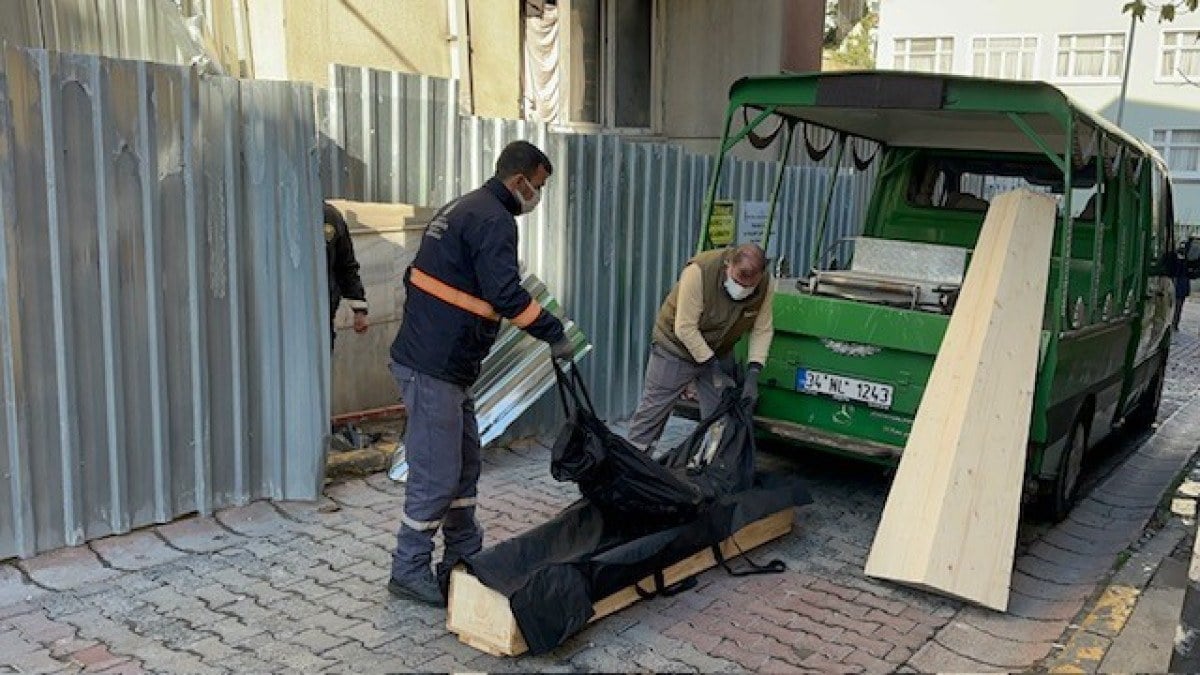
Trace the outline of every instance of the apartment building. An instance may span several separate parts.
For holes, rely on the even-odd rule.
[[[1157,13],[1149,12],[1144,22],[1132,23],[1130,15],[1122,13],[1123,0],[904,0],[881,0],[877,62],[879,68],[1046,81],[1056,85],[1073,98],[1156,147],[1169,164],[1175,188],[1175,214],[1181,223],[1200,225],[1200,13],[1180,13],[1173,22],[1159,22]]]

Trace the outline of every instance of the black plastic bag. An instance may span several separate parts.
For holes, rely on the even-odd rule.
[[[747,489],[752,483],[754,475],[754,437],[748,401],[742,401],[738,389],[728,389],[713,415],[702,421],[684,442],[657,461],[612,431],[597,417],[581,377],[574,368],[569,376],[556,367],[560,396],[568,418],[552,447],[551,473],[556,480],[576,482],[583,496],[608,514],[631,517],[633,523],[652,530],[691,520],[721,496]]]

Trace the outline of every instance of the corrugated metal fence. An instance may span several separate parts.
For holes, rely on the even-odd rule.
[[[597,347],[585,364],[597,407],[612,420],[628,416],[637,404],[654,312],[695,246],[713,160],[664,143],[633,141],[621,136],[556,133],[539,124],[457,115],[455,82],[430,77],[337,66],[332,75],[333,88],[322,102],[322,180],[328,196],[359,200],[394,201],[436,207],[490,177],[498,151],[510,140],[527,139],[545,150],[557,169],[539,209],[521,222],[521,258],[528,270],[539,275]],[[803,163],[786,166],[777,215],[781,250],[796,270],[807,264],[825,191],[833,171],[830,161],[816,165],[805,158]],[[874,170],[855,172],[847,163],[841,167],[825,243],[854,234],[860,229]],[[768,201],[781,165],[777,162],[735,160],[725,163],[719,199]],[[540,414],[553,411],[543,404]]]
[[[310,86],[199,77],[189,68],[8,48],[0,62],[0,381],[6,403],[0,429],[0,558],[22,556],[260,497],[310,499],[319,495],[328,415],[328,332],[315,124]]]
[[[173,0],[4,0],[0,24],[0,41],[13,46],[159,62],[188,64],[206,58],[201,49],[190,38],[178,7]]]

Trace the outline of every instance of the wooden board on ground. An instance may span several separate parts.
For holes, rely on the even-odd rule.
[[[919,407],[866,564],[866,574],[940,592],[1002,611],[1007,608],[1045,299],[1056,206],[1049,196],[1021,190],[999,195],[989,208],[969,269]]]
[[[447,630],[456,634],[463,643],[495,656],[518,656],[529,649],[512,614],[507,597],[486,586],[460,566],[452,572],[447,611]],[[720,544],[723,555],[730,558],[787,534],[792,528],[794,509],[788,508],[746,525]],[[712,549],[705,549],[665,569],[663,574],[666,585],[674,584],[717,565]],[[595,621],[637,602],[640,598],[635,586],[629,586],[596,602],[593,606],[594,615],[590,621]],[[644,589],[654,588],[653,577],[647,577],[638,584]]]

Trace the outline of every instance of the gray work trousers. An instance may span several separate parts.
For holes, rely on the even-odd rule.
[[[702,365],[677,357],[656,344],[651,347],[646,370],[643,394],[637,409],[630,420],[628,441],[644,451],[660,437],[675,405],[688,384],[695,382],[699,401],[701,420],[713,414],[720,400],[723,391],[717,388],[717,371],[712,364]],[[731,354],[719,362],[720,370],[729,377],[734,371],[734,362]]]
[[[445,548],[439,572],[447,572],[462,558],[478,552],[482,545],[482,531],[475,517],[478,478],[481,472],[480,441],[473,402],[467,389],[393,362],[390,369],[399,386],[407,411],[407,423],[404,441],[409,470],[402,517],[392,564],[392,578],[403,581],[430,574],[435,532],[442,528]]]

